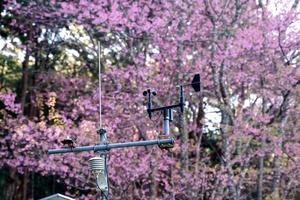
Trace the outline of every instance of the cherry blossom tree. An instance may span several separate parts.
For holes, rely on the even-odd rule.
[[[19,199],[36,198],[28,192],[29,177],[31,173],[46,176],[55,176],[67,186],[68,193],[79,198],[91,199],[96,194],[94,182],[88,170],[87,161],[92,155],[87,153],[58,156],[50,156],[46,154],[47,149],[59,147],[61,139],[67,135],[77,138],[77,145],[95,144],[97,138],[96,131],[99,125],[97,75],[97,40],[102,42],[103,104],[103,123],[108,132],[108,142],[117,142],[156,138],[161,130],[160,115],[149,121],[146,115],[142,90],[153,87],[158,93],[154,104],[161,105],[177,101],[176,85],[190,82],[194,73],[201,73],[201,93],[189,95],[192,91],[186,88],[187,102],[184,114],[177,113],[172,128],[172,134],[176,139],[176,145],[170,152],[155,147],[115,150],[109,152],[109,170],[110,194],[113,199],[294,199],[299,191],[299,104],[299,85],[300,81],[299,52],[300,37],[298,0],[293,1],[278,13],[271,9],[272,2],[231,0],[154,1],[90,1],[84,0],[67,2],[54,0],[46,2],[36,0],[28,1],[7,0],[3,5],[3,16],[8,16],[6,28],[13,31],[11,37],[25,38],[17,46],[23,51],[21,88],[2,89],[0,94],[1,116],[0,166],[9,170],[9,175],[13,181],[7,185],[6,199]],[[276,5],[283,5],[285,1],[276,1]],[[77,52],[70,57],[70,52]],[[17,192],[19,197],[12,197]]]

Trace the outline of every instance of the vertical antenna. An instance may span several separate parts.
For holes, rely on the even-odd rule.
[[[102,93],[101,82],[101,44],[99,39],[98,42],[98,66],[99,70],[98,68],[99,72],[98,71],[99,82],[99,126],[101,129],[102,125],[102,113],[101,115],[102,108],[102,104],[101,97]]]
[[[99,166],[102,165],[104,166],[100,166],[103,168],[103,176],[101,176],[102,178],[97,177],[96,183],[101,192],[101,199],[104,200],[108,200],[109,190],[108,181],[107,168],[107,164],[106,162],[107,156],[105,151],[101,152],[99,150],[99,157],[96,158],[99,159],[101,158],[101,162],[98,162]],[[101,44],[99,39],[97,43],[98,49],[98,65],[99,87],[99,130],[96,132],[99,134],[99,138],[100,144],[106,143],[106,130],[102,128],[102,112],[101,114],[102,108],[102,103],[101,99],[102,95],[101,81]],[[99,185],[98,181],[99,181],[101,185]]]

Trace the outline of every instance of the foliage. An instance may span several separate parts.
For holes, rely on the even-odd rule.
[[[47,149],[59,147],[61,139],[68,135],[77,138],[77,145],[94,144],[97,139],[96,131],[98,126],[97,50],[96,44],[99,39],[103,45],[102,53],[103,75],[103,123],[108,132],[109,143],[156,138],[160,131],[159,115],[151,122],[146,116],[142,91],[148,88],[154,88],[159,92],[155,104],[160,105],[177,101],[176,84],[189,82],[192,74],[201,73],[202,94],[194,94],[187,99],[186,113],[177,115],[172,130],[177,142],[172,151],[162,151],[155,147],[115,150],[109,153],[110,196],[114,199],[259,199],[268,198],[293,199],[299,189],[299,112],[299,89],[300,77],[299,54],[300,35],[297,26],[300,17],[297,0],[277,13],[270,10],[271,4],[260,1],[206,1],[142,1],[56,1],[21,1],[7,0],[3,5],[1,20],[6,19],[0,30],[3,41],[17,40],[13,48],[5,51],[23,50],[24,58],[18,61],[2,53],[0,59],[3,78],[8,84],[1,83],[0,102],[0,166],[9,170],[7,177],[13,179],[7,186],[5,199],[37,198],[34,193],[30,193],[26,185],[33,185],[34,180],[29,180],[29,175],[55,177],[66,186],[65,191],[78,198],[90,199],[96,192],[87,164],[92,153],[59,156],[46,154]],[[13,78],[9,72],[16,74]],[[13,197],[14,192],[20,194]]]

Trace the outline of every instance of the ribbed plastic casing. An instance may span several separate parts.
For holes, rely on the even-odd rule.
[[[97,174],[101,173],[103,174],[104,172],[105,162],[104,158],[100,157],[101,156],[98,156],[94,157],[90,159],[89,158],[90,168],[92,172],[92,173]]]

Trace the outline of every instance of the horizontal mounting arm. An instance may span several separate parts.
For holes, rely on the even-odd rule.
[[[167,106],[161,107],[148,109],[150,112],[161,111],[168,109],[177,108],[177,107],[181,107],[183,105],[180,103],[178,104]]]
[[[170,144],[174,144],[174,139],[172,138],[167,138],[169,139],[148,140],[142,141],[138,141],[121,143],[101,144],[89,146],[84,146],[72,148],[52,149],[48,150],[48,154],[58,154],[74,152],[93,151],[100,151],[109,150],[115,148],[123,148],[127,147],[144,146],[153,145]]]
[[[185,101],[184,93],[183,91],[183,87],[184,86],[180,85],[180,102],[177,104],[166,106],[156,108],[152,108],[151,95],[150,90],[148,90],[148,100],[147,111],[150,119],[151,119],[152,113],[152,112],[161,111],[168,110],[166,109],[171,109],[179,107],[182,113],[184,111]]]

